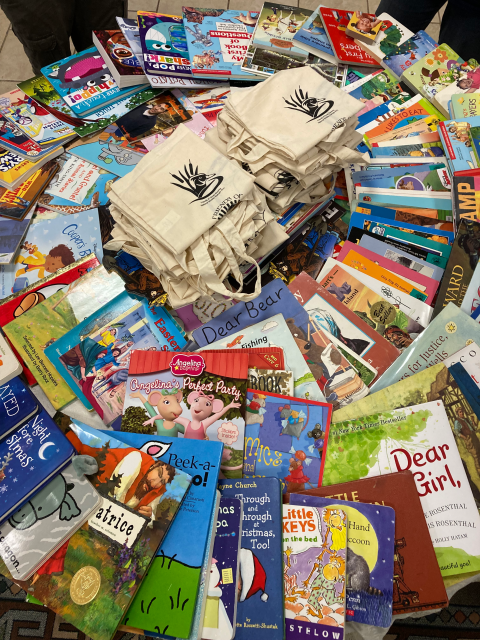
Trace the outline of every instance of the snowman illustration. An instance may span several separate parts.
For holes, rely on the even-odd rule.
[[[230,640],[233,636],[233,628],[222,601],[222,590],[220,586],[222,583],[219,570],[217,566],[218,561],[212,557],[209,579],[203,631],[202,638],[209,639],[221,638],[226,640]]]

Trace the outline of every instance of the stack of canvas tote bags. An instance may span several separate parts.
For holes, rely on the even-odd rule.
[[[365,158],[354,148],[362,141],[362,136],[354,130],[357,122],[356,114],[363,108],[362,104],[324,79],[311,67],[302,67],[297,69],[280,72],[254,87],[240,91],[232,91],[217,121],[217,127],[207,132],[206,140],[227,156],[238,161],[243,167],[254,175],[256,183],[265,191],[270,209],[279,214],[293,202],[317,203],[328,198],[333,187],[333,174],[350,163],[365,162]]]
[[[194,134],[182,124],[167,141],[145,156],[133,171],[114,183],[109,195],[111,202],[110,211],[116,223],[112,234],[113,238],[105,247],[115,250],[123,249],[138,258],[143,265],[158,277],[168,295],[170,304],[175,308],[191,303],[203,295],[218,293],[246,301],[260,293],[260,276],[255,292],[248,295],[240,290],[233,294],[222,282],[231,273],[241,285],[243,279],[238,265],[246,263],[256,264],[253,256],[270,251],[288,238],[266,205],[265,197],[255,184],[254,177]]]

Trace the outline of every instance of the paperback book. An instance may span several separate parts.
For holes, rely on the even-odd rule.
[[[304,60],[307,56],[306,51],[296,45],[294,37],[305,23],[311,15],[311,11],[301,8],[269,2],[264,2],[258,20],[251,42],[253,46],[265,49],[271,49],[278,52],[285,52],[292,56],[300,60]]]
[[[477,164],[471,144],[469,133],[472,127],[476,127],[480,126],[480,116],[476,116],[465,120],[450,120],[440,123],[439,128],[442,143],[444,147],[449,167],[452,174],[458,171],[463,171],[476,168]]]
[[[139,36],[141,51],[141,57],[146,74],[192,78],[192,66],[187,44],[187,39],[181,16],[170,15],[143,11],[139,11],[137,15]]]
[[[324,485],[328,485],[412,469],[417,489],[440,567],[443,576],[458,575],[478,570],[480,566],[480,543],[472,531],[480,526],[480,518],[455,441],[442,400],[437,400],[422,404],[366,416],[358,420],[349,420],[337,423],[332,427],[329,451],[324,472]],[[454,510],[461,510],[461,519],[440,520],[437,514],[446,510],[446,505],[455,505]]]
[[[395,511],[390,507],[379,504],[352,502],[294,493],[289,496],[289,506],[284,505],[284,510],[289,508],[291,513],[295,506],[301,507],[302,515],[308,507],[324,510],[327,514],[327,532],[331,550],[341,543],[347,547],[346,570],[344,589],[346,591],[345,616],[346,621],[386,628],[392,624],[392,602],[393,598],[392,577],[394,565]],[[346,513],[346,517],[339,524],[338,511]],[[355,563],[362,566],[363,571],[359,570]]]
[[[15,189],[11,190],[4,187],[0,187],[0,215],[4,218],[11,220],[12,222],[7,224],[15,224],[17,228],[21,229],[22,225],[17,221],[25,221],[34,206],[35,202],[38,202],[39,195],[48,183],[53,180],[58,170],[58,160],[50,160],[35,172],[31,174],[19,185]],[[9,255],[15,251],[10,251]],[[10,235],[6,232],[5,236]]]
[[[218,487],[223,497],[242,499],[243,503],[243,515],[242,538],[239,556],[239,588],[235,640],[251,640],[253,628],[257,639],[283,640],[285,635],[284,624],[284,596],[282,587],[283,579],[281,497],[280,482],[275,478],[255,478],[242,481],[220,480]]]
[[[43,148],[36,142],[20,130],[17,126],[2,115],[0,115],[0,142],[3,149],[11,151],[20,156],[26,159],[39,159],[43,154],[47,154],[51,150]]]
[[[293,42],[300,48],[333,63],[335,62],[334,51],[326,34],[326,30],[323,22],[320,10],[321,4],[310,15],[293,37]]]
[[[286,639],[296,640],[308,634],[317,635],[327,638],[344,639],[347,548],[347,512],[340,508],[325,508],[308,504],[305,508],[293,508],[288,504],[283,504],[283,539],[284,603],[286,623]],[[300,534],[308,530],[308,535]]]
[[[137,19],[118,17],[117,15],[116,20],[119,27],[127,41],[130,49],[136,57],[142,69],[146,68],[143,60],[143,56],[140,38],[139,28]]]
[[[93,31],[93,42],[107,66],[114,80],[120,88],[146,83],[147,81],[144,71],[132,49],[131,49],[127,40],[120,29],[108,30]]]
[[[374,72],[343,88],[345,92],[361,101],[364,106],[359,112],[360,115],[384,103],[386,99],[401,104],[410,99],[410,95],[402,89],[396,78],[387,70],[382,69]]]
[[[267,392],[260,393],[249,389],[247,395],[245,439],[245,452],[243,470],[243,477],[277,477],[280,481],[284,492],[303,490],[306,484],[310,486],[321,486],[323,473],[324,460],[326,455],[331,412],[331,405]]]
[[[454,201],[455,211],[457,222],[464,219],[469,223],[476,223],[480,218],[480,201],[477,192],[480,192],[480,170],[475,170],[461,172],[453,176],[453,185],[452,194]]]
[[[75,114],[62,99],[48,79],[41,74],[27,80],[18,83],[17,86],[22,92],[37,102],[42,104],[68,116],[75,117]]]
[[[63,150],[62,146],[54,146],[49,153],[40,160],[34,162],[25,159],[12,151],[0,149],[0,185],[10,191],[14,191],[31,176],[37,172],[51,160],[62,154]]]
[[[421,505],[412,471],[402,471],[379,477],[371,478],[325,487],[307,490],[296,496],[309,495],[357,503],[371,503],[393,508],[395,512],[394,562],[393,569],[393,596],[392,609],[394,615],[410,614],[417,611],[426,611],[445,607],[448,603],[448,599]]]

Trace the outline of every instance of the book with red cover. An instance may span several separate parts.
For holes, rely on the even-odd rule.
[[[373,367],[378,373],[376,380],[390,367],[400,354],[399,350],[382,336],[371,326],[342,303],[334,296],[329,293],[318,283],[305,273],[301,273],[287,287],[307,312],[313,324],[332,335]]]
[[[249,353],[248,366],[249,369],[269,369],[282,370],[285,368],[283,348],[271,346],[269,347],[250,347],[243,350],[242,353]],[[229,349],[224,350],[215,350],[214,353],[225,353],[230,354],[233,352]]]
[[[442,608],[448,605],[448,599],[429,531],[422,509],[414,477],[411,471],[403,471],[397,473],[334,485],[305,490],[298,493],[349,501],[373,503],[395,508],[395,543],[393,593],[393,614],[397,615]],[[284,502],[289,504],[289,493],[284,496]]]
[[[68,266],[36,282],[29,287],[24,288],[1,301],[0,306],[0,327],[3,327],[27,311],[64,287],[70,284],[94,268],[101,265],[94,254],[90,254]],[[7,338],[10,346],[23,367],[23,371],[29,384],[32,385],[37,383],[37,381],[24,364],[22,358]]]
[[[320,7],[322,19],[337,60],[342,63],[349,63],[357,65],[376,67],[380,66],[377,61],[365,52],[353,39],[346,35],[345,31],[347,26],[355,12],[338,9],[333,9],[325,7]]]

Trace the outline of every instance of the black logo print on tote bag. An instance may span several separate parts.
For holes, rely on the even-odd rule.
[[[218,189],[224,178],[213,174],[198,173],[198,166],[194,169],[190,159],[188,167],[184,164],[184,173],[178,171],[179,176],[171,173],[172,177],[178,181],[170,184],[185,190],[197,197],[189,204],[214,196]]]
[[[333,100],[318,99],[313,97],[309,97],[308,92],[305,92],[299,87],[294,96],[290,95],[290,101],[285,98],[283,98],[288,106],[285,108],[301,112],[309,116],[310,118],[309,122],[317,120],[329,112],[335,104]]]

